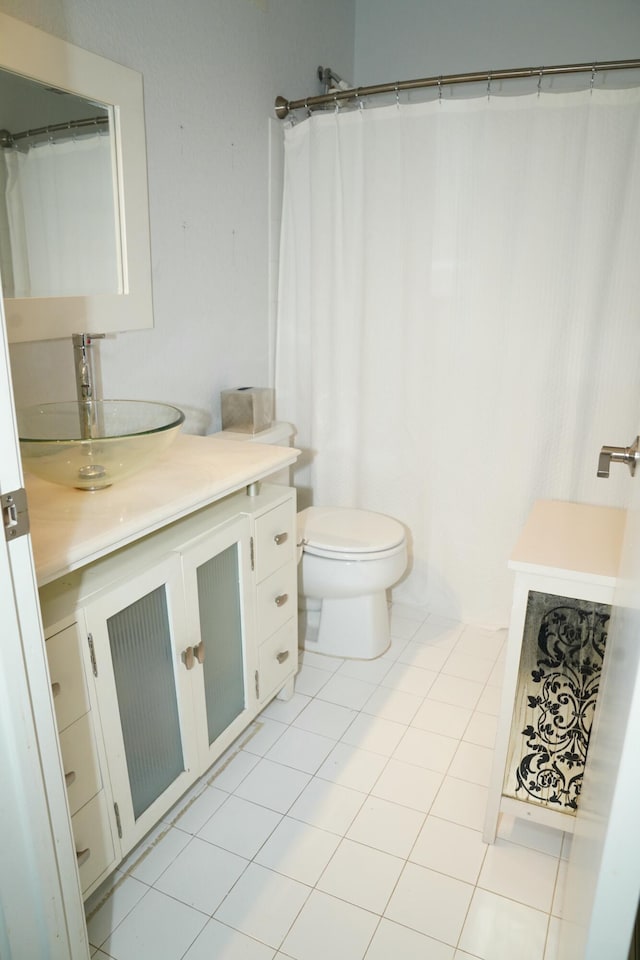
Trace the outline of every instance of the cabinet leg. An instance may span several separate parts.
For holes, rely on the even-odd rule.
[[[285,701],[289,701],[292,697],[294,693],[294,682],[295,678],[292,676],[286,683],[277,695],[277,699]]]

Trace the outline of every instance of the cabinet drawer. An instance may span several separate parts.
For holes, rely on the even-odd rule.
[[[88,711],[89,707],[88,695],[80,646],[80,636],[77,624],[73,624],[45,641],[53,694],[53,698],[58,730],[61,731]]]
[[[257,591],[256,621],[258,642],[261,643],[277,630],[289,619],[297,615],[297,569],[294,564],[290,564],[277,571],[258,585]]]
[[[255,524],[256,580],[260,581],[288,562],[295,561],[296,549],[296,527],[295,504],[293,500],[289,500],[256,519]]]
[[[260,701],[266,700],[276,690],[297,670],[298,645],[297,640],[297,617],[295,616],[287,622],[273,635],[260,646],[259,653]]]
[[[98,793],[102,786],[94,736],[91,713],[89,712],[65,729],[60,735],[60,742],[70,811],[72,816],[93,797]]]
[[[79,869],[81,888],[84,893],[90,887],[115,860],[115,853],[107,810],[107,805],[104,791],[101,791],[72,817],[72,826]]]

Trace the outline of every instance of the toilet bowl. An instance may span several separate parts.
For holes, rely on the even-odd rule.
[[[298,513],[298,543],[301,548],[298,567],[299,608],[303,627],[301,645],[306,649],[322,654],[355,659],[372,659],[384,653],[390,642],[386,591],[401,578],[407,568],[407,548],[405,530],[399,522],[385,515],[360,509],[312,506]],[[270,428],[254,435],[227,431],[212,436],[289,446],[295,430],[290,423],[276,422]],[[290,483],[290,469],[286,469],[268,478],[270,482]]]
[[[358,659],[372,659],[383,654],[390,644],[388,610],[386,592],[404,574],[407,564],[407,549],[405,531],[399,522],[387,516],[366,510],[330,507],[310,507],[298,513],[298,541],[302,546],[302,557],[298,567],[298,578],[300,606],[308,621],[304,639],[304,648],[322,654]]]

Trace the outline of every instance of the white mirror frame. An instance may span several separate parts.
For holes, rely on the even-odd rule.
[[[106,333],[153,327],[147,175],[142,76],[137,72],[91,53],[4,14],[0,13],[0,67],[29,78],[112,107],[112,129],[115,141],[117,214],[122,255],[122,292],[95,296],[44,298],[4,299],[9,342],[53,339],[71,336],[73,332]]]

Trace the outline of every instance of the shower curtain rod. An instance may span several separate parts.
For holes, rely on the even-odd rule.
[[[5,129],[0,130],[0,147],[9,148],[16,142],[27,138],[44,135],[86,127],[103,125],[109,123],[109,117],[101,115],[95,117],[58,123],[23,131],[13,134]]]
[[[630,69],[640,69],[640,59],[558,65],[554,66],[507,69],[445,75],[345,89],[339,89],[330,93],[290,101],[279,95],[275,101],[275,114],[280,119],[285,119],[291,111],[303,108],[308,109],[334,103],[338,105],[339,101],[355,99],[389,93],[397,93],[408,90],[466,83],[488,82],[531,77],[555,76],[576,73],[591,73],[593,78],[597,72]]]

